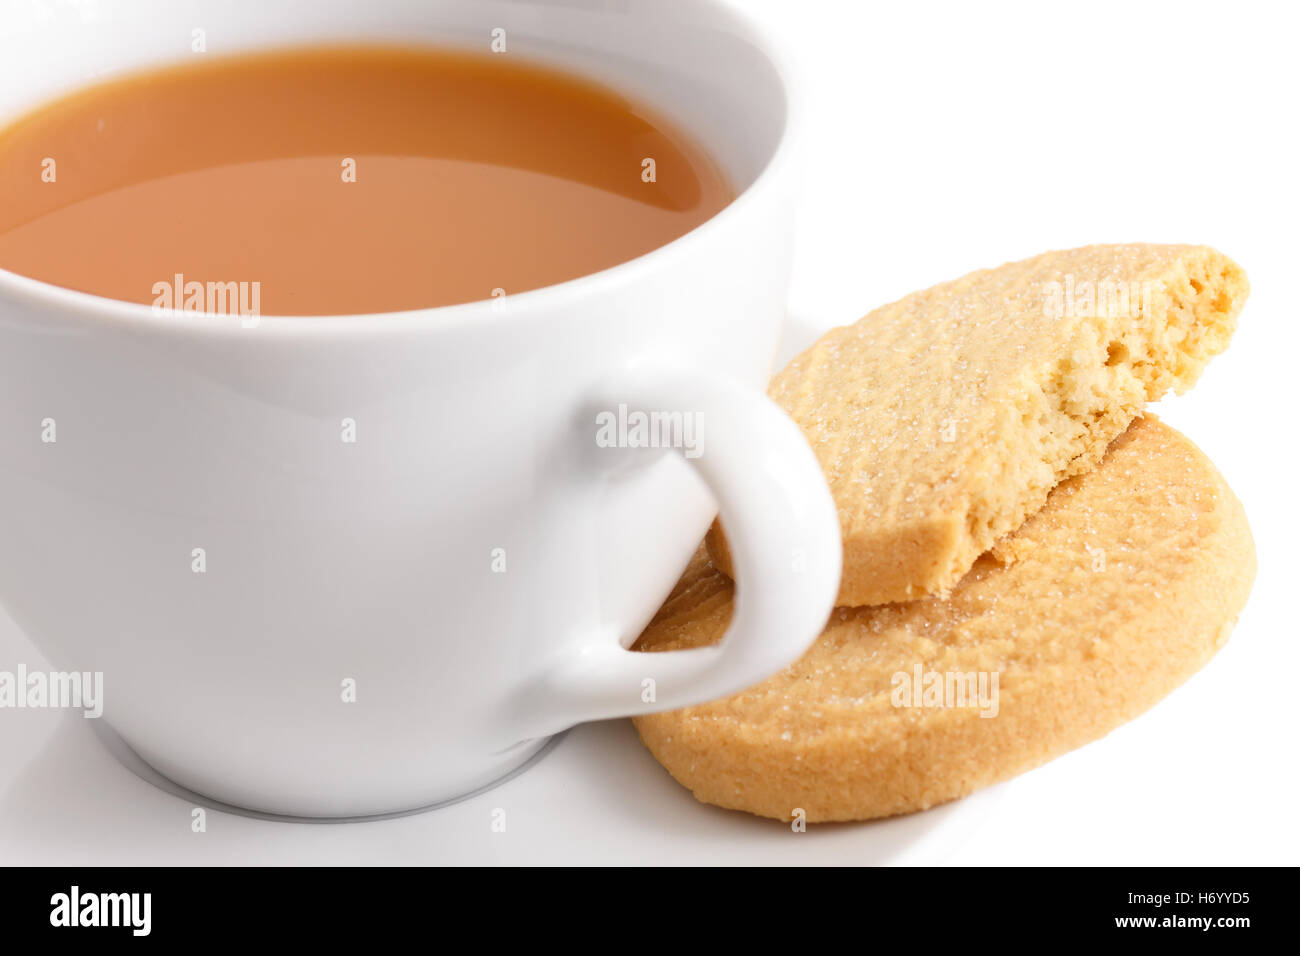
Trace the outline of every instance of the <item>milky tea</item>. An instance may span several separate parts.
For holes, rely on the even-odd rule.
[[[651,110],[588,80],[506,55],[403,48],[318,48],[228,57],[197,55],[187,62],[90,86],[33,111],[0,130],[0,268],[70,289],[165,308],[281,315],[317,315],[398,311],[497,298],[583,276],[642,255],[682,235],[715,214],[734,197],[724,177],[704,149]]]

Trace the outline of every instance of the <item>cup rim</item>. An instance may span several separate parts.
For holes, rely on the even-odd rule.
[[[459,328],[469,323],[495,329],[528,312],[545,309],[575,295],[593,295],[638,278],[691,254],[693,248],[744,214],[765,192],[770,192],[792,161],[793,146],[804,116],[796,70],[774,33],[741,8],[711,0],[710,4],[728,14],[775,73],[784,96],[785,117],[776,144],[756,177],[725,207],[689,231],[632,259],[568,280],[505,296],[506,308],[499,308],[500,298],[398,311],[312,315],[258,315],[255,325],[258,332],[298,335],[333,333],[374,333]],[[20,301],[121,326],[156,327],[207,335],[248,335],[240,316],[202,311],[158,310],[152,306],[70,289],[0,268],[0,293]]]

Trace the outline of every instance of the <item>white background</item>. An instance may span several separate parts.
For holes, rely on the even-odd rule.
[[[1300,682],[1300,573],[1295,398],[1300,381],[1300,179],[1300,63],[1296,6],[1284,3],[903,3],[749,0],[746,6],[778,25],[802,65],[808,102],[807,177],[792,303],[795,318],[840,325],[885,302],[968,271],[1058,248],[1127,241],[1207,243],[1235,258],[1249,273],[1253,291],[1230,350],[1215,360],[1192,393],[1160,403],[1159,414],[1207,451],[1243,501],[1255,533],[1260,570],[1252,597],[1228,646],[1197,676],[1148,714],[1104,739],[1000,788],[1003,798],[983,826],[950,855],[955,863],[1300,863],[1296,807]]]
[[[0,862],[576,862],[910,862],[1084,864],[1300,863],[1295,811],[1300,648],[1295,597],[1300,592],[1293,408],[1297,371],[1298,190],[1296,17],[1288,3],[902,3],[748,0],[746,7],[778,26],[802,66],[807,97],[806,187],[792,300],[793,338],[855,319],[877,305],[976,268],[1090,242],[1207,242],[1234,257],[1250,274],[1253,290],[1236,338],[1189,395],[1163,403],[1158,411],[1211,455],[1244,502],[1256,535],[1260,569],[1253,596],[1228,646],[1199,674],[1146,716],[1071,755],[954,806],[888,823],[817,828],[798,837],[779,825],[699,806],[652,762],[624,721],[571,732],[538,766],[489,794],[444,810],[389,821],[333,826],[274,823],[212,811],[206,835],[189,831],[191,802],[162,792],[122,769],[82,720],[49,712],[9,713],[0,724]],[[0,614],[0,669],[42,660]],[[507,833],[491,834],[488,815],[499,806],[509,811]]]

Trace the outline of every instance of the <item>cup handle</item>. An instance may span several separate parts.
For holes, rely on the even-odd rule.
[[[761,392],[699,372],[641,364],[631,368],[593,395],[592,409],[698,414],[698,456],[686,455],[717,500],[733,557],[737,599],[730,625],[721,643],[705,648],[645,654],[622,648],[615,633],[590,634],[559,650],[511,696],[507,735],[513,742],[552,734],[580,722],[668,710],[716,699],[750,687],[800,658],[824,627],[839,587],[842,551],[837,511],[818,463],[799,427]]]

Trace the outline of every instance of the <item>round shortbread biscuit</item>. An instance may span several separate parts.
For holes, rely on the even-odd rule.
[[[1097,469],[1057,486],[1044,508],[978,563],[947,597],[834,612],[824,632],[803,658],[776,676],[726,700],[636,719],[641,737],[658,761],[701,801],[787,821],[801,808],[808,821],[862,820],[926,809],[1022,772],[1103,735],[1146,710],[1194,673],[1222,646],[1247,598],[1255,572],[1254,544],[1241,506],[1209,460],[1181,434],[1149,417],[1138,420],[1115,441]],[[701,550],[667,602],[636,644],[641,651],[661,651],[707,645],[720,639],[731,616],[733,586]]]

